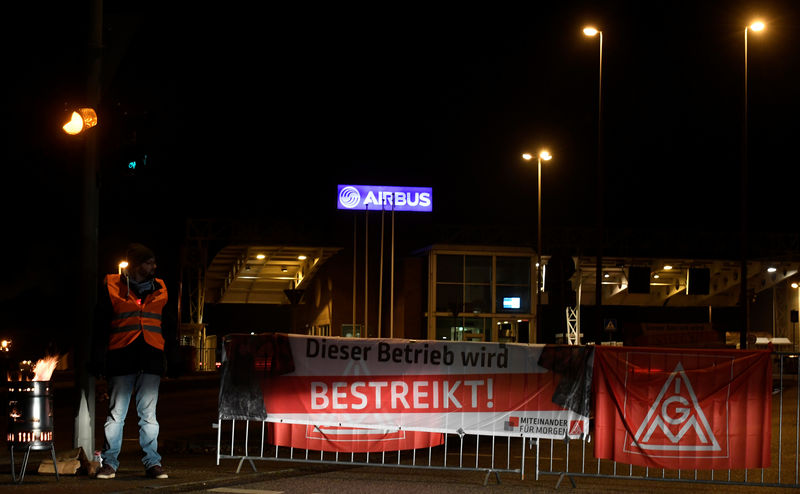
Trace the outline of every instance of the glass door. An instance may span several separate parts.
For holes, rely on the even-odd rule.
[[[493,340],[501,343],[504,342],[518,342],[518,331],[519,325],[517,319],[507,318],[495,318],[494,330],[495,334]]]

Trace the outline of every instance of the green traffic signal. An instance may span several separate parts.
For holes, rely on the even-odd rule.
[[[135,171],[138,165],[141,164],[141,166],[146,166],[148,157],[145,153],[142,157],[141,161],[135,160],[129,161],[128,164],[128,169],[131,171]]]

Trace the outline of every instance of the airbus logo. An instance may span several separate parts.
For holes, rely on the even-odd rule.
[[[367,185],[346,185],[338,184],[338,202],[337,209],[352,210],[414,212],[431,212],[433,207],[432,188],[428,187],[371,186]]]
[[[348,209],[352,209],[359,205],[361,198],[359,191],[354,187],[348,186],[341,189],[339,193],[339,201],[342,206]]]

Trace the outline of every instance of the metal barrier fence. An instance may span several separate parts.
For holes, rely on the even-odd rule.
[[[541,475],[559,475],[558,486],[565,477],[575,486],[575,478],[584,477],[663,481],[775,487],[800,487],[800,469],[798,463],[800,456],[800,384],[797,371],[798,353],[774,353],[771,455],[772,460],[770,468],[754,470],[677,470],[648,468],[594,458],[594,444],[590,441],[563,441],[541,440],[536,445],[536,480]]]
[[[595,458],[591,432],[582,440],[563,440],[525,439],[516,437],[457,434],[446,434],[444,445],[422,449],[374,453],[342,453],[315,451],[267,444],[267,420],[217,420],[217,466],[223,458],[239,460],[237,474],[246,460],[256,470],[254,460],[263,460],[358,466],[377,466],[474,471],[485,472],[484,486],[492,474],[500,484],[500,473],[514,473],[524,479],[527,472],[533,471],[535,481],[546,475],[558,475],[557,488],[566,477],[575,487],[576,478],[584,477],[695,483],[800,488],[800,380],[798,376],[799,353],[774,353],[771,467],[757,470],[687,470],[652,469]]]
[[[217,453],[217,466],[221,459],[238,459],[237,474],[246,460],[256,470],[253,460],[267,460],[306,463],[369,466],[383,466],[399,468],[420,468],[440,470],[456,470],[485,472],[484,485],[488,483],[492,473],[500,484],[499,473],[515,473],[524,478],[524,469],[526,458],[525,443],[521,438],[460,434],[445,434],[443,445],[421,449],[369,453],[349,453],[316,451],[266,444],[268,421],[252,420],[220,420],[216,425],[218,430]]]

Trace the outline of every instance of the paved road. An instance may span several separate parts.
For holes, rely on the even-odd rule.
[[[791,489],[767,488],[757,488],[750,486],[727,486],[696,484],[682,484],[647,481],[630,481],[606,479],[576,479],[576,487],[572,488],[566,479],[556,491],[557,477],[543,477],[539,481],[521,480],[511,475],[501,475],[501,483],[497,484],[492,477],[488,486],[483,486],[484,474],[473,472],[453,472],[367,468],[358,468],[327,470],[310,468],[279,474],[267,480],[212,488],[188,491],[196,493],[237,494],[343,494],[409,493],[418,494],[465,494],[472,493],[493,494],[542,493],[619,493],[646,492],[658,494],[675,493],[758,493],[771,494],[797,492]]]

